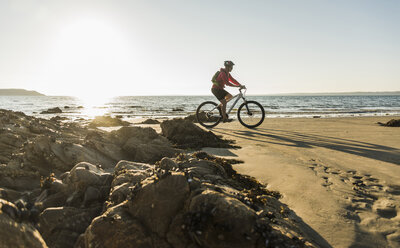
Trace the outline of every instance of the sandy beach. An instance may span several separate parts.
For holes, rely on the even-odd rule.
[[[330,118],[312,119],[308,118],[266,119],[260,127],[252,130],[241,126],[239,122],[223,123],[211,130],[225,138],[235,140],[240,149],[203,149],[216,155],[238,158],[245,163],[233,166],[238,172],[252,176],[268,185],[268,189],[279,191],[283,196],[281,200],[294,210],[298,216],[316,232],[315,240],[324,247],[400,247],[400,241],[400,129],[395,127],[382,127],[376,122],[387,122],[391,117],[357,117],[353,118]]]

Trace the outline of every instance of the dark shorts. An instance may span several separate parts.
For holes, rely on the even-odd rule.
[[[218,100],[220,100],[224,99],[227,94],[229,94],[226,90],[217,88],[212,88],[211,90],[214,95],[215,95]]]

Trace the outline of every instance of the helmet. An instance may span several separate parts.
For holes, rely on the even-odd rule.
[[[236,65],[231,61],[224,61],[224,66],[231,66]]]

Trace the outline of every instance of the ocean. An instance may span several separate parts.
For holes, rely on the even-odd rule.
[[[119,116],[125,119],[138,118],[169,118],[186,116],[195,112],[198,105],[202,102],[208,100],[216,101],[215,97],[211,96],[124,96],[107,99],[98,99],[90,100],[73,97],[63,96],[0,96],[0,108],[5,109],[24,112],[25,114],[45,118],[50,118],[56,115],[67,117],[72,120],[84,118],[85,119],[90,119],[100,115],[104,115]],[[260,102],[264,107],[267,118],[273,118],[282,117],[286,118],[299,117],[347,117],[370,116],[389,116],[400,115],[400,95],[339,95],[321,96],[246,96],[246,100],[254,100]],[[41,112],[53,107],[58,107],[62,110],[62,114],[41,114]],[[240,100],[234,109],[238,109]],[[233,118],[236,115],[231,113]]]

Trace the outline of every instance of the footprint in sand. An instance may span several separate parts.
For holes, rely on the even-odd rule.
[[[346,199],[348,203],[344,210],[343,215],[346,219],[363,228],[363,230],[371,232],[371,235],[376,235],[377,232],[388,241],[388,247],[400,247],[400,220],[398,216],[400,215],[400,185],[387,185],[371,175],[366,173],[362,174],[355,170],[351,170],[343,171],[325,166],[315,160],[311,160],[308,168],[314,171],[315,175],[319,176],[323,181],[322,185],[329,190]]]
[[[391,194],[394,195],[400,195],[400,185],[388,185],[387,189],[385,190],[386,192]]]

